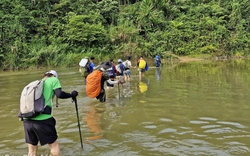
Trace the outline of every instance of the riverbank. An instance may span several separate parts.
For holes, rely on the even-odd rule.
[[[179,62],[187,62],[196,61],[200,61],[205,60],[201,58],[197,58],[185,57],[179,57]]]

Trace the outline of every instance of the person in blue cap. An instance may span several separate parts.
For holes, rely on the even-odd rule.
[[[159,56],[157,54],[154,59],[154,62],[156,67],[160,67],[161,63],[161,60]]]

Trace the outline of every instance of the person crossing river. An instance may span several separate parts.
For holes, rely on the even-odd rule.
[[[143,59],[143,56],[140,56],[140,59],[138,59],[137,63],[139,74],[139,80],[140,80],[145,76],[145,72],[148,70],[148,66],[147,62]]]
[[[130,68],[133,68],[131,61],[131,57],[129,56],[128,56],[126,61],[123,62],[124,68],[125,66],[124,74],[124,78],[125,82],[129,82],[131,79],[131,72]],[[135,66],[134,68],[136,68]]]
[[[52,115],[52,101],[51,99],[56,95],[57,97],[62,99],[71,98],[75,101],[78,94],[78,92],[74,90],[70,93],[65,93],[67,92],[62,91],[60,81],[59,81],[57,72],[53,70],[50,70],[44,74],[44,79],[46,79],[43,85],[43,95],[45,99],[46,106],[44,112],[35,117],[31,118],[24,118],[23,121],[24,130],[25,136],[25,140],[28,145],[28,156],[35,156],[37,155],[38,147],[38,142],[40,142],[41,146],[48,144],[50,148],[50,154],[53,156],[58,156],[61,154],[59,145],[57,141],[58,137],[56,129],[56,121]]]
[[[112,81],[109,76],[107,72],[107,68],[108,69],[112,67],[112,65],[110,61],[105,61],[107,62],[104,62],[100,65],[89,75],[88,75],[87,79],[86,90],[86,94],[91,98],[95,98],[99,100],[101,102],[105,102],[106,100],[106,95],[104,87],[105,81],[106,81],[110,84],[115,84],[122,83],[120,80]]]

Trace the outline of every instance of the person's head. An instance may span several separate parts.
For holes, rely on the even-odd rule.
[[[127,60],[131,60],[131,57],[129,56],[128,55]]]
[[[91,57],[90,60],[92,61],[96,58],[93,57]]]
[[[120,59],[118,59],[118,64],[122,63],[122,60]]]
[[[104,69],[106,70],[110,68],[111,68],[112,65],[110,61],[107,61],[102,63],[101,64],[100,66]]]
[[[141,54],[140,59],[143,59],[143,56]]]
[[[58,75],[56,71],[54,70],[49,70],[51,71],[47,71],[44,75],[44,76],[51,77],[53,76],[58,78]]]
[[[109,60],[111,64],[112,62],[113,64],[113,59],[112,58]]]
[[[157,56],[156,54],[155,58],[159,58],[158,54]]]

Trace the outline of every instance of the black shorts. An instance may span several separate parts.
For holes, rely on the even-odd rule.
[[[102,89],[100,93],[96,98],[99,99],[100,102],[105,102],[106,100],[106,94],[104,89]]]
[[[139,68],[139,72],[144,73],[146,70],[145,69]]]
[[[56,128],[55,129],[56,122],[54,118],[53,117],[48,119],[39,121],[37,120],[25,120],[23,121],[24,127],[25,137],[26,143],[34,145],[34,146],[38,144],[38,141],[40,141],[41,146],[45,145],[46,144],[50,144],[54,143],[57,139],[58,138]]]

